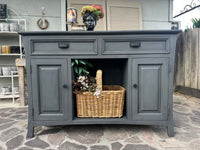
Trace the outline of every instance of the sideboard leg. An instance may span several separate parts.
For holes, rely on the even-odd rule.
[[[173,137],[174,135],[174,130],[173,125],[168,125],[167,128],[167,133],[169,137]]]
[[[34,126],[29,123],[28,124],[28,129],[27,134],[27,138],[32,138],[34,135]]]

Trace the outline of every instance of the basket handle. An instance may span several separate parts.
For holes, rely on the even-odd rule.
[[[97,87],[101,92],[102,90],[102,70],[98,69],[100,70],[97,70],[96,75],[96,81]]]

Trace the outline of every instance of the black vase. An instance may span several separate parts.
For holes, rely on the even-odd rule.
[[[83,23],[86,25],[87,31],[93,31],[97,23],[97,17],[94,13],[90,12],[86,12],[88,13],[84,13],[83,16]]]

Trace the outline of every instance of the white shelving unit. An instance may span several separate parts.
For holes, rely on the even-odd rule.
[[[12,75],[8,75],[10,76],[0,76],[0,78],[12,78]],[[13,77],[18,77],[18,75],[13,75]]]
[[[19,94],[12,95],[12,92],[11,94],[5,95],[0,94],[0,99],[9,99],[7,98],[11,99],[15,98],[13,99],[18,98],[19,98]]]
[[[20,58],[21,60],[24,56],[22,52],[22,39],[21,35],[20,35],[16,32],[8,32],[0,31],[0,38],[16,38],[18,42],[16,45],[9,44],[9,41],[7,44],[7,42],[3,45],[17,46],[15,45],[19,46],[20,48],[20,53],[18,53],[4,54],[0,53],[0,59],[5,56],[8,61],[11,56],[12,60],[15,59]],[[16,84],[16,78],[18,78],[18,72],[16,71],[11,71],[11,75],[6,76],[0,75],[0,82],[1,84],[1,80],[9,80],[10,84],[8,85],[6,86],[10,86],[11,84],[12,90],[12,92],[10,93],[4,94],[0,93],[0,99],[12,99],[14,104],[16,98],[19,98],[19,93],[13,93],[13,89]],[[24,19],[0,19],[0,22],[5,22],[5,21],[10,23],[11,22],[16,22],[22,27],[23,25],[23,31],[26,31],[26,20]],[[4,64],[0,63],[0,66],[10,66],[10,64]],[[0,46],[2,44],[1,42]],[[16,63],[14,62],[13,62],[14,64]],[[4,84],[3,86],[5,86]]]

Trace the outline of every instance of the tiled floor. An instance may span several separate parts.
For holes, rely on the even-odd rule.
[[[19,103],[15,103],[17,102],[13,103],[13,101],[10,99],[0,99],[0,110],[2,108],[15,107],[19,107],[20,106]]]
[[[35,130],[35,137],[30,139],[26,139],[27,125],[27,107],[7,108],[0,108],[0,150],[31,150],[33,149],[38,150],[42,149],[55,150],[102,150],[168,150],[200,150],[200,99],[183,95],[174,94],[174,119],[175,137],[169,138],[166,133],[166,128],[161,126],[139,126],[123,125],[83,126],[50,127],[37,127]]]

